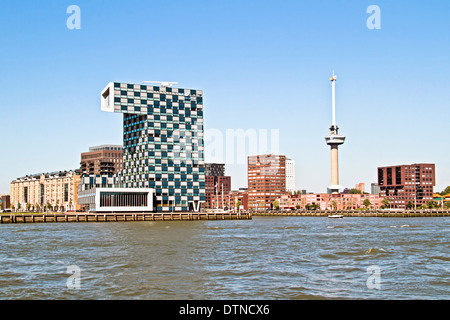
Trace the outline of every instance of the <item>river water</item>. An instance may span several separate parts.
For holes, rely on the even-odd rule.
[[[342,219],[329,219],[322,217],[253,217],[253,220],[123,222],[10,224],[0,225],[0,299],[220,299],[449,299],[450,243],[449,237],[450,219],[446,217],[424,218],[368,218],[350,217]]]

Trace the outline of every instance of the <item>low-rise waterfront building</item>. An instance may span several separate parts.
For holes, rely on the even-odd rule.
[[[80,182],[80,174],[79,170],[69,170],[67,171],[58,171],[54,172],[33,174],[18,178],[12,181],[10,185],[10,201],[15,211],[43,211],[47,210],[58,211],[74,211],[79,210],[78,197],[78,186]]]
[[[0,210],[10,209],[10,195],[2,194],[0,196]]]
[[[354,210],[360,208],[380,209],[383,204],[382,202],[383,198],[378,195],[370,194],[346,194],[342,193],[338,194],[322,193],[316,194],[300,194],[296,195],[286,194],[282,195],[279,200],[280,209],[301,209],[316,208],[322,210]]]
[[[238,190],[232,190],[228,193],[229,201],[228,199],[229,204],[229,208],[233,209],[237,208],[238,209],[242,209],[247,211],[249,209],[248,204],[248,192],[247,188],[241,188]]]

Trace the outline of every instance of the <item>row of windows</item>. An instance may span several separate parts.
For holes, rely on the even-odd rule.
[[[141,91],[142,90],[148,91],[149,90],[157,92],[161,91],[159,86],[154,86],[140,85],[139,87]],[[192,95],[196,95],[198,90],[190,89],[177,88],[178,93],[184,94],[188,93]],[[126,88],[129,89],[134,90],[135,85],[133,84],[126,84]],[[121,83],[114,82],[114,88],[121,88]],[[172,92],[172,88],[170,87],[163,87],[165,88],[165,92]]]
[[[121,102],[121,98],[122,99],[134,100],[134,98],[138,98],[135,100],[143,100],[142,104],[147,104],[146,100],[153,101],[160,101],[180,103],[181,104],[185,102],[187,103],[191,102],[195,102],[198,104],[203,104],[203,97],[194,97],[196,96],[187,97],[184,99],[180,99],[177,95],[173,95],[167,96],[164,94],[159,94],[159,97],[154,97],[153,93],[147,93],[141,96],[141,93],[135,91],[133,95],[128,95],[126,91],[121,91],[119,96],[115,95],[114,102]],[[128,103],[133,103],[132,101]]]

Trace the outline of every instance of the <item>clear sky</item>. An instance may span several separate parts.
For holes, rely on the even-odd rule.
[[[449,148],[450,91],[450,1],[389,1],[373,0],[313,1],[263,0],[117,1],[89,0],[19,1],[1,0],[0,5],[0,99],[1,121],[0,193],[9,193],[9,181],[27,174],[79,168],[80,154],[96,144],[122,144],[122,115],[100,112],[100,91],[111,81],[138,83],[149,80],[176,81],[178,87],[200,89],[204,91],[205,130],[219,130],[224,136],[227,129],[238,130],[279,129],[279,152],[296,160],[296,188],[325,193],[330,181],[330,151],[324,140],[331,124],[331,85],[329,79],[333,70],[337,75],[336,91],[337,123],[347,142],[339,148],[340,184],[350,188],[361,182],[366,183],[366,191],[370,191],[370,183],[376,182],[376,167],[381,166],[428,162],[436,164],[436,192],[450,185]],[[232,188],[246,187],[246,164],[227,163],[226,173],[232,176]],[[380,6],[381,29],[368,29],[366,22],[371,15],[365,12],[370,4]],[[71,4],[79,6],[81,14],[81,29],[69,29],[66,23],[70,15],[66,11]]]

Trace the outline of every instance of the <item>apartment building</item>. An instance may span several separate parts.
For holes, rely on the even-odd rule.
[[[113,175],[119,172],[123,169],[123,149],[121,145],[99,145],[101,146],[90,147],[88,152],[81,153],[80,171],[82,176],[87,175]]]
[[[72,211],[79,210],[78,197],[78,186],[80,182],[80,174],[79,170],[70,170],[66,171],[59,171],[47,173],[40,173],[17,178],[10,183],[10,201],[16,211],[42,211],[46,210],[61,211]]]
[[[406,208],[410,201],[416,206],[422,205],[429,201],[433,201],[433,188],[435,185],[435,164],[427,163],[418,163],[420,164],[399,165],[395,166],[377,167],[378,181],[378,185],[380,189],[380,197],[386,197],[389,201],[389,206],[392,208]]]
[[[280,155],[268,154],[264,155],[248,156],[248,206],[252,209],[271,209],[274,201],[280,198],[284,194],[286,193],[286,156]]]
[[[205,197],[206,201],[205,206],[207,208],[218,208],[229,207],[230,203],[229,197],[228,195],[231,189],[231,176],[225,176],[225,165],[216,163],[205,163]]]

